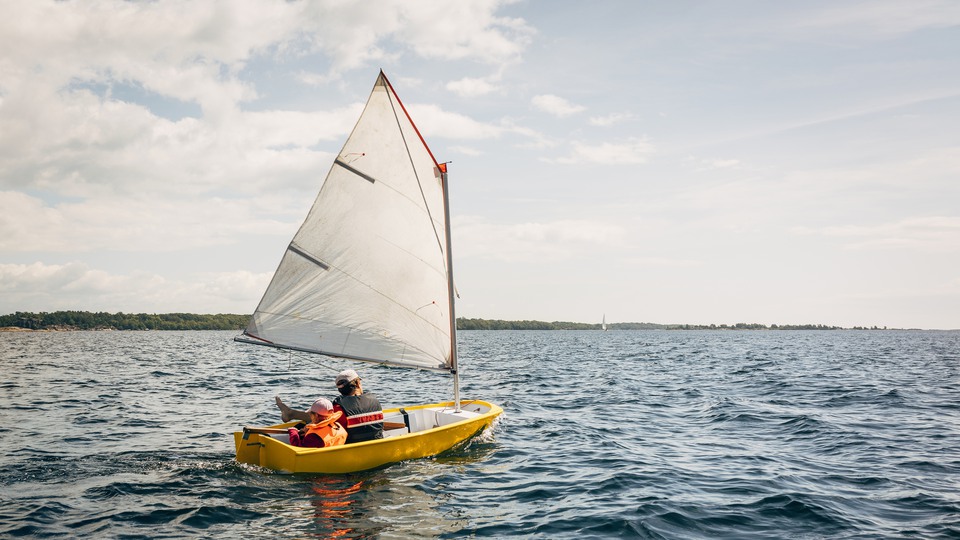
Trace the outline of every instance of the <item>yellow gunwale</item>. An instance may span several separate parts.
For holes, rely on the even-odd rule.
[[[463,409],[476,405],[487,410],[474,417],[418,432],[395,435],[381,439],[328,448],[310,448],[294,447],[268,436],[252,433],[244,441],[242,431],[234,433],[237,461],[260,466],[277,471],[295,473],[328,473],[333,474],[363,471],[406,460],[423,458],[437,455],[469,439],[490,425],[502,412],[502,407],[480,400],[463,400],[460,405]],[[453,409],[454,402],[436,403],[403,407],[407,411],[430,409]],[[290,422],[269,427],[280,428],[293,426],[296,422]],[[385,416],[398,412],[400,408],[384,409]]]

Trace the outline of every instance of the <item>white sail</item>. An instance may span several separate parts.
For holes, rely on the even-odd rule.
[[[381,72],[361,116],[331,168],[306,219],[288,247],[241,340],[347,358],[418,368],[452,370],[451,303],[448,292],[444,203],[440,168],[385,77]]]

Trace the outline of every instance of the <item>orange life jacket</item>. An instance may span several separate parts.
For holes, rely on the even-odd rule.
[[[324,447],[343,445],[347,438],[347,432],[341,425],[335,422],[342,416],[342,412],[336,411],[325,419],[320,422],[313,424],[308,424],[305,426],[304,437],[308,434],[312,433],[318,435],[323,442]]]

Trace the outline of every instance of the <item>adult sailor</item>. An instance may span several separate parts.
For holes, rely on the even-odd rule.
[[[336,378],[335,383],[341,395],[333,401],[334,411],[343,411],[343,416],[337,421],[347,429],[347,444],[383,438],[383,421],[384,417],[381,405],[377,397],[371,393],[364,393],[362,386],[362,380],[355,370],[349,369],[339,373]]]

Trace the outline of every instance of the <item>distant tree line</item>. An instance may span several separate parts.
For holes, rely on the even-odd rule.
[[[227,314],[197,314],[181,313],[159,314],[137,314],[73,311],[38,312],[20,312],[0,316],[0,327],[15,327],[38,330],[50,329],[63,330],[239,330],[247,325],[250,315]],[[607,328],[613,330],[840,330],[842,327],[818,324],[788,325],[749,323],[697,325],[680,324],[632,323],[608,323]],[[554,321],[550,322],[527,320],[513,321],[472,318],[457,318],[457,328],[463,330],[601,330],[601,324]],[[856,326],[855,330],[880,329],[875,326],[870,328]]]
[[[569,322],[549,322],[526,320],[514,321],[464,318],[457,318],[457,328],[464,330],[588,330],[600,327],[599,325]]]
[[[222,314],[197,314],[181,313],[159,314],[138,314],[74,311],[39,312],[37,313],[21,312],[0,316],[0,327],[15,327],[38,330],[52,329],[61,330],[236,330],[244,328],[249,321],[250,315]]]
[[[681,324],[631,323],[608,323],[607,328],[611,330],[649,330],[653,329],[662,330],[841,330],[843,327],[818,324],[790,325],[767,325],[756,323],[737,323],[732,325],[722,324],[699,325]],[[533,321],[528,320],[514,321],[480,319],[457,318],[457,328],[463,330],[599,330],[603,327],[598,323],[553,322]]]

